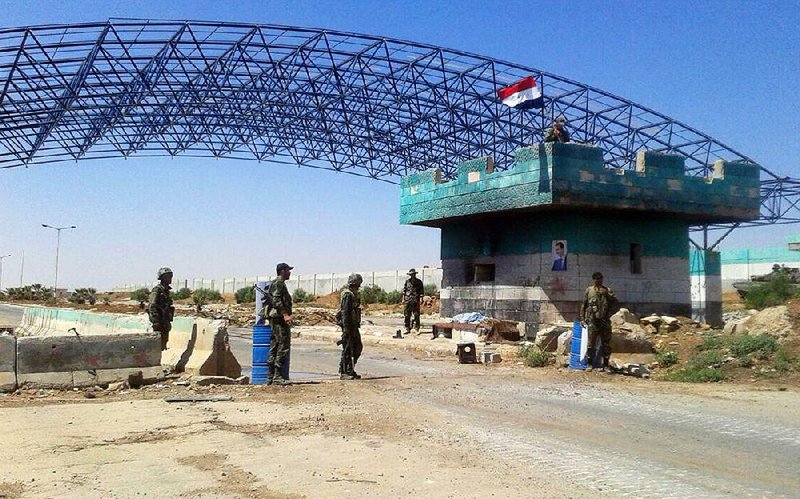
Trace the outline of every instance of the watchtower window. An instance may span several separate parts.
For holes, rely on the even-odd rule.
[[[478,283],[483,282],[493,282],[495,279],[495,264],[476,264],[474,267],[474,282]]]
[[[642,274],[641,248],[641,244],[637,243],[630,243],[630,272],[633,274]]]

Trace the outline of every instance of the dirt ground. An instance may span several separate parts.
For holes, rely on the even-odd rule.
[[[0,497],[132,497],[148,495],[158,497],[421,497],[528,497],[539,487],[551,492],[533,496],[569,496],[565,487],[545,478],[511,476],[456,441],[447,442],[446,426],[422,407],[399,403],[384,392],[404,389],[405,380],[377,380],[364,385],[333,382],[282,387],[233,386],[190,389],[173,386],[107,394],[89,401],[82,393],[25,392],[0,399],[0,410],[6,427],[19,429],[4,436],[5,458],[0,465]],[[210,403],[166,403],[164,396],[190,393],[233,395],[234,401]]]

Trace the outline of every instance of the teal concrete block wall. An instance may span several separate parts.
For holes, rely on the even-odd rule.
[[[690,265],[689,272],[691,276],[701,275],[708,276],[721,276],[721,257],[720,252],[704,250],[699,250],[692,248],[690,251]]]
[[[766,263],[771,264],[777,262],[798,262],[800,265],[800,251],[795,250],[791,250],[785,247],[767,247],[765,248],[739,249],[721,251],[721,255],[722,264],[726,265],[741,264],[749,264]]]
[[[578,144],[547,143],[520,149],[515,153],[515,166],[504,172],[494,172],[492,158],[480,158],[458,164],[456,178],[444,183],[437,169],[406,176],[401,182],[400,223],[438,226],[450,219],[521,210],[536,211],[595,208],[613,210],[676,214],[694,224],[758,219],[760,206],[759,187],[759,166],[754,164],[717,162],[711,177],[685,176],[684,157],[647,151],[640,152],[635,171],[609,169],[604,166],[603,151],[593,146]]]
[[[598,212],[589,211],[584,213],[570,212],[549,212],[546,217],[528,213],[521,213],[488,219],[476,219],[467,224],[457,221],[443,224],[441,232],[441,259],[446,259],[485,256],[518,255],[550,252],[553,240],[567,240],[569,253],[596,254],[624,256],[629,255],[631,242],[641,244],[642,256],[676,257],[688,258],[689,239],[685,221],[674,218],[654,217],[645,219],[640,216],[620,213]]]

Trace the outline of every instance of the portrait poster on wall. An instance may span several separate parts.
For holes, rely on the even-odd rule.
[[[552,240],[552,255],[553,261],[551,271],[567,271],[567,240]]]

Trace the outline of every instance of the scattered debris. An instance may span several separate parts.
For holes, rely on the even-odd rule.
[[[191,395],[189,396],[169,396],[164,398],[164,401],[169,403],[188,402],[212,402],[229,401],[233,401],[233,397],[228,395]]]

